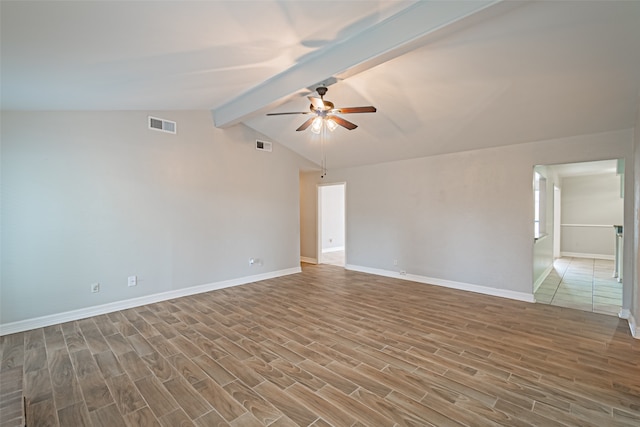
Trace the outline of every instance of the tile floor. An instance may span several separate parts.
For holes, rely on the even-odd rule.
[[[536,302],[540,303],[617,316],[621,308],[622,298],[622,284],[612,277],[615,261],[609,260],[563,257],[556,260],[552,271],[535,293]]]
[[[329,264],[344,267],[345,265],[345,250],[341,251],[325,252],[322,256],[323,260],[322,264]]]

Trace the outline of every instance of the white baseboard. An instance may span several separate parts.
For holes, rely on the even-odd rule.
[[[635,319],[633,315],[629,314],[627,320],[630,328],[631,334],[635,339],[640,339],[640,325],[637,324]]]
[[[316,258],[304,257],[301,256],[300,259],[301,262],[312,264],[317,264],[317,260]]]
[[[367,273],[382,276],[417,282],[444,287],[473,292],[488,295],[533,303],[535,300],[533,293],[520,292],[477,285],[472,284],[422,276],[410,274],[401,274],[395,271],[385,270],[347,264],[344,269]]]
[[[565,252],[561,252],[561,257],[565,257],[586,258],[598,259],[609,260],[615,260],[615,255],[596,254],[582,253]]]
[[[331,252],[344,251],[345,249],[345,247],[343,246],[339,246],[341,247],[327,248],[322,250],[322,253],[327,253]]]
[[[631,313],[629,309],[621,309],[618,315],[619,318],[627,320],[630,328],[631,334],[635,339],[640,339],[640,326],[636,322],[634,317]]]
[[[300,266],[287,269],[218,282],[195,286],[116,302],[50,315],[3,324],[0,324],[0,336],[21,332],[34,329],[86,318],[163,301],[186,296],[202,293],[279,277],[302,272]]]
[[[553,269],[553,264],[552,264],[547,267],[547,268],[538,279],[534,282],[533,290],[534,294],[538,289],[540,286],[548,276]]]

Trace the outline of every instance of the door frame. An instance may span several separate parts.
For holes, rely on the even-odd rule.
[[[553,238],[553,258],[557,259],[561,257],[561,188],[554,184],[553,213],[554,211]]]
[[[332,183],[327,183],[317,184],[317,222],[316,237],[317,249],[316,247],[317,255],[317,264],[323,264],[323,258],[322,229],[323,224],[322,205],[322,187],[338,186],[342,186],[343,190],[344,205],[343,216],[344,236],[345,258],[345,267],[346,265],[347,241],[347,223],[346,219],[347,215],[347,199],[346,195],[347,191],[347,182],[336,182]]]

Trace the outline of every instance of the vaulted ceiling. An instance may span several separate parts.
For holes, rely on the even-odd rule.
[[[479,1],[296,1],[274,0],[246,1],[113,1],[1,1],[1,94],[2,110],[212,110],[212,126],[225,127],[243,123],[319,164],[321,157],[319,136],[295,130],[308,115],[266,116],[267,112],[306,111],[310,106],[306,97],[321,83],[330,85],[326,97],[338,106],[375,105],[378,113],[344,116],[359,126],[353,132],[339,127],[323,140],[329,168],[345,167],[634,127],[640,89],[640,1],[544,2]]]

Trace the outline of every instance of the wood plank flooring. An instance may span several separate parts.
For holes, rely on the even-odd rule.
[[[28,426],[342,426],[640,426],[640,341],[632,339],[626,322],[615,317],[545,305],[525,303],[359,273],[328,265],[303,265],[303,273],[150,305],[2,337],[0,343],[0,427],[23,425],[22,395],[26,396]]]

